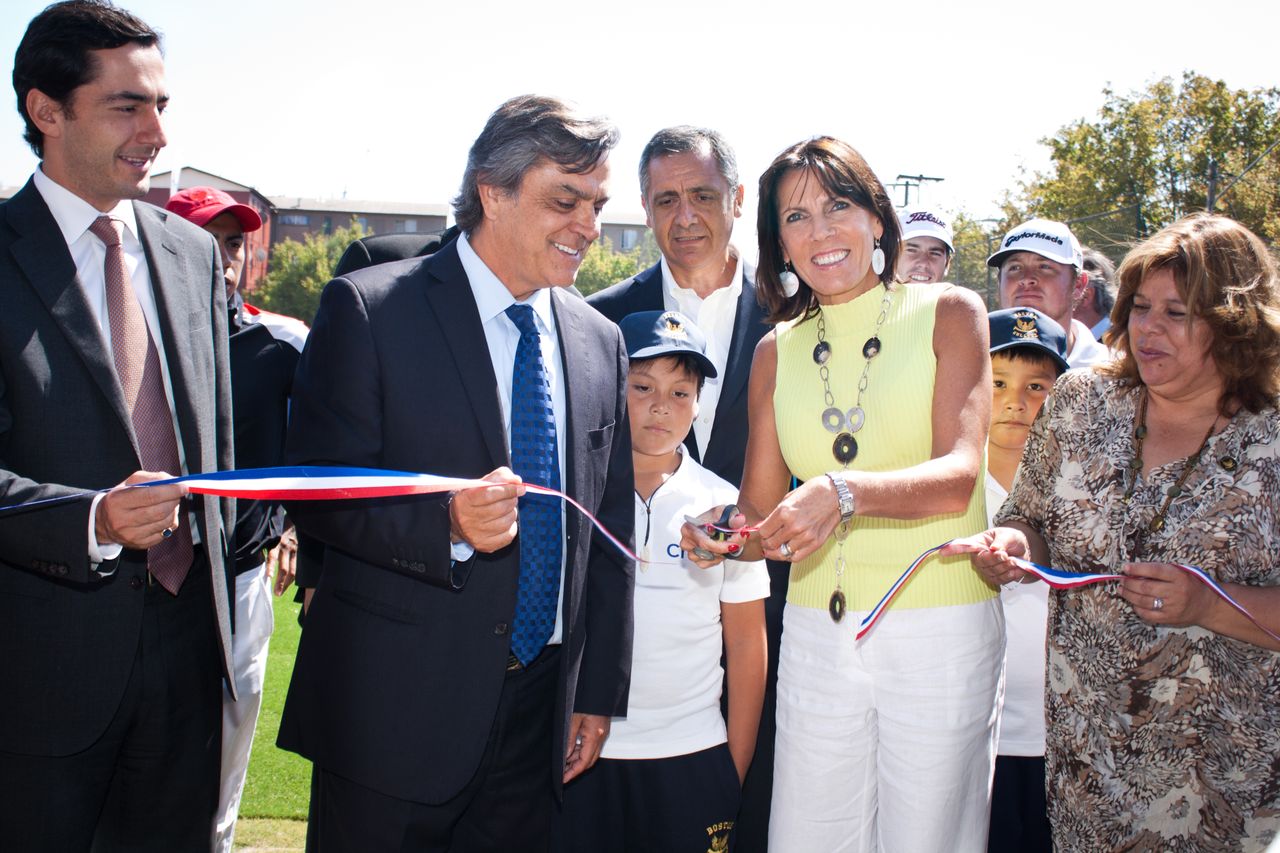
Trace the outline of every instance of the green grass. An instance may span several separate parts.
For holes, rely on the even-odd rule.
[[[274,632],[271,640],[262,707],[253,744],[239,818],[265,818],[306,820],[310,788],[310,763],[296,755],[279,749],[275,743],[279,728],[281,715],[301,632],[296,617],[301,604],[294,603],[292,587],[286,595],[274,601]]]

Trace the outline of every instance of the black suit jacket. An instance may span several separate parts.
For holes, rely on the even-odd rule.
[[[519,572],[518,544],[451,566],[448,510],[442,495],[351,502],[298,502],[288,507],[300,530],[325,544],[323,573],[307,617],[282,722],[279,745],[308,757],[320,767],[388,795],[417,802],[442,803],[461,789],[475,772],[491,728],[505,676]],[[475,478],[509,462],[496,381],[479,315],[454,243],[427,258],[380,264],[328,284],[296,376],[287,453],[290,463],[368,466]],[[566,489],[623,539],[630,540],[634,521],[630,439],[625,407],[626,356],[620,333],[584,303],[558,290],[552,292],[567,391]],[[632,565],[598,537],[578,512],[566,511],[563,631],[553,763],[557,785],[563,768],[563,740],[571,711],[608,715],[625,714],[631,655]]]
[[[130,420],[107,344],[91,311],[60,229],[31,181],[0,210],[0,506],[113,486],[141,467]],[[0,750],[37,755],[65,755],[85,749],[103,733],[120,703],[138,648],[146,570],[145,551],[125,551],[107,579],[93,572],[88,557],[88,499],[25,512],[0,514],[0,684],[7,685],[0,706]],[[153,285],[187,467],[194,473],[233,468],[225,293],[217,250],[209,234],[177,216],[141,202],[133,205]],[[224,565],[233,509],[231,501],[196,499],[195,506],[210,572],[225,671],[230,670],[230,618]]]
[[[744,262],[742,290],[739,298],[720,395],[706,452],[700,455],[693,429],[686,438],[685,444],[694,459],[734,485],[740,484],[744,466],[748,429],[748,378],[756,344],[770,328],[757,301],[755,283]],[[588,303],[616,323],[630,313],[664,309],[663,281],[660,262],[637,275],[587,297]]]
[[[460,232],[456,225],[441,232],[428,234],[408,234],[402,233],[373,235],[355,240],[346,249],[334,269],[334,277],[342,277],[355,270],[378,264],[418,257],[423,257],[433,254],[443,246],[455,239]]]

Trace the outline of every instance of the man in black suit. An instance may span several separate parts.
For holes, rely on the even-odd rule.
[[[631,539],[633,486],[625,405],[626,355],[620,332],[580,300],[565,294],[588,247],[598,236],[616,130],[603,120],[582,118],[559,100],[524,95],[500,106],[471,148],[455,211],[462,235],[429,257],[377,265],[334,280],[326,288],[296,379],[287,455],[292,463],[356,465],[488,479],[493,485],[442,496],[290,505],[299,529],[324,543],[324,565],[300,646],[278,742],[314,761],[320,783],[310,847],[323,851],[545,849],[559,787],[595,761],[612,715],[625,714],[631,653],[632,567],[576,512],[523,496],[519,473],[546,486],[558,482],[624,540]],[[526,462],[535,445],[544,471]]]
[[[684,444],[690,455],[735,486],[741,483],[748,432],[748,379],[755,346],[769,328],[757,299],[753,274],[730,241],[734,220],[740,216],[744,195],[733,150],[717,131],[680,125],[657,132],[642,150],[639,172],[644,210],[662,255],[659,264],[589,297],[587,302],[615,322],[637,311],[677,310],[693,319],[707,336],[707,353],[717,367],[719,378],[707,380],[700,397],[700,411]],[[767,685],[754,758],[743,785],[742,808],[733,836],[736,851],[765,851],[771,794],[777,654],[780,641],[789,565],[770,562],[771,592],[765,606],[769,646]],[[735,701],[731,683],[725,693],[727,703]]]
[[[0,516],[0,683],[6,685],[0,715],[0,847],[22,851],[208,850],[217,798],[221,686],[231,650],[225,559],[233,508],[228,500],[185,500],[181,486],[126,489],[126,484],[233,467],[225,292],[213,238],[193,225],[141,202],[153,160],[166,141],[160,118],[168,99],[158,36],[138,18],[105,3],[74,0],[50,7],[33,19],[15,55],[14,81],[28,141],[42,161],[31,181],[0,209],[0,502],[6,506],[117,486],[95,497]]]

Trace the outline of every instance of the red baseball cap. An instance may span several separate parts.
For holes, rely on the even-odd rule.
[[[215,188],[202,186],[185,189],[171,196],[165,206],[166,210],[176,213],[195,224],[202,227],[221,214],[229,212],[234,215],[245,232],[252,232],[261,228],[262,222],[258,213],[252,207],[236,202],[234,198],[225,192]]]

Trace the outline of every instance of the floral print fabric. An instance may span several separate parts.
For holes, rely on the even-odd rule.
[[[1260,851],[1280,832],[1280,654],[1203,629],[1154,626],[1140,620],[1112,582],[1050,595],[1046,689],[1048,799],[1056,850]],[[1196,565],[1221,582],[1266,586],[1280,584],[1277,550],[1280,529],[1280,415],[1274,407],[1256,415],[1241,410],[1209,444],[1158,532],[1141,535],[1185,466],[1179,459],[1138,477],[1132,500],[1125,502],[1139,389],[1086,371],[1071,371],[1061,378],[1031,431],[1017,482],[995,521],[1021,520],[1043,533],[1055,567],[1077,571],[1117,570],[1125,561],[1172,562]]]

